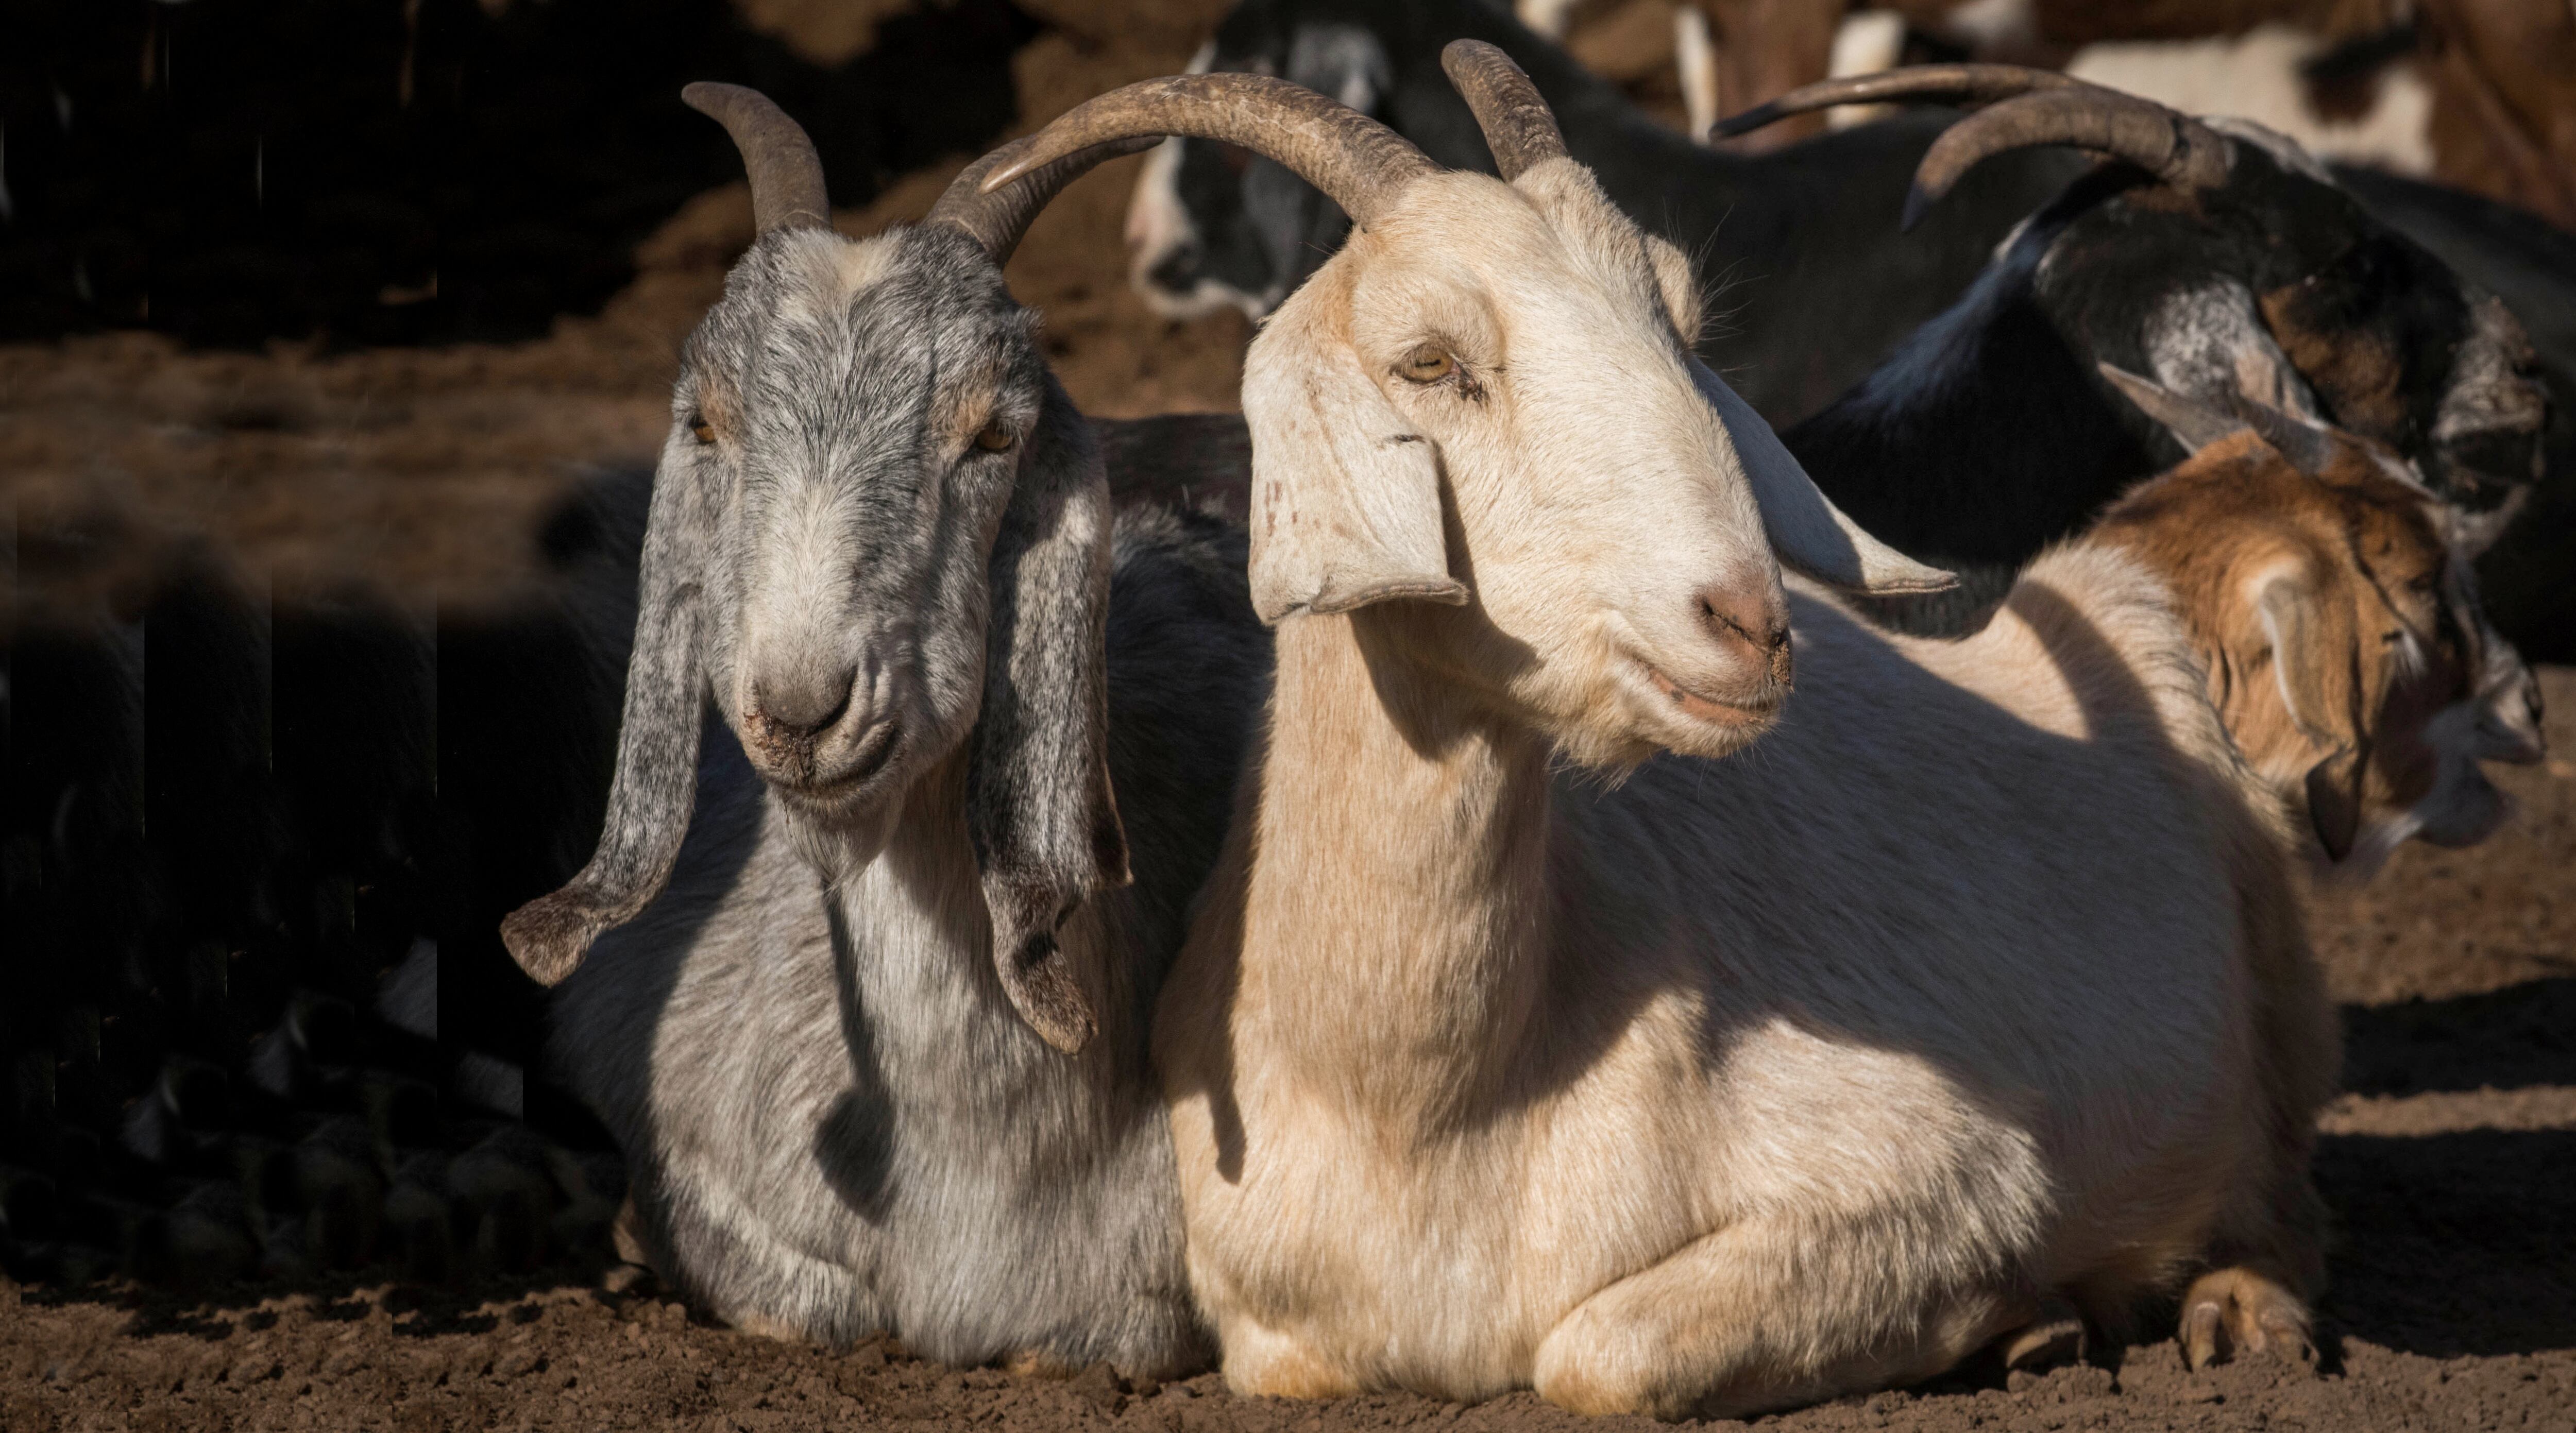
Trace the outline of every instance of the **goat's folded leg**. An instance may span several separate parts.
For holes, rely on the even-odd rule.
[[[1539,1395],[1580,1414],[1632,1413],[1661,1418],[1737,1418],[1927,1378],[2038,1318],[2042,1304],[2029,1293],[2001,1288],[1918,1289],[1911,1314],[1888,1305],[1885,1284],[1869,1290],[1797,1255],[1817,1234],[1749,1224],[1718,1231],[1583,1301],[1545,1337],[1536,1354],[1532,1380]]]
[[[2272,1352],[2284,1358],[2313,1366],[2317,1359],[2310,1314],[2304,1301],[2279,1281],[2253,1267],[2239,1265],[2204,1274],[2193,1283],[2183,1299],[2179,1335],[2188,1367],[2197,1370],[2227,1360],[2238,1353]]]
[[[1246,1318],[1226,1319],[1221,1331],[1224,1376],[1230,1389],[1239,1395],[1302,1398],[1341,1397],[1365,1391],[1340,1364],[1321,1355],[1304,1341],[1270,1330]]]

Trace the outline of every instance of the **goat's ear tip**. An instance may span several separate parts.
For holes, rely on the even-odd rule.
[[[540,985],[551,987],[558,984],[580,966],[600,925],[588,904],[570,891],[558,891],[526,903],[503,920],[500,931],[505,946],[522,969]]]

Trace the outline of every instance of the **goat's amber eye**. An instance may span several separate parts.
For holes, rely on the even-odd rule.
[[[975,444],[979,449],[990,452],[999,452],[1009,450],[1016,441],[1016,436],[1010,428],[997,419],[986,424],[976,435]]]
[[[1447,352],[1433,345],[1423,345],[1414,349],[1405,359],[1401,371],[1406,380],[1420,384],[1434,383],[1449,377],[1456,369],[1455,359]]]
[[[702,445],[711,444],[715,441],[716,434],[712,424],[702,417],[693,417],[691,421],[691,431],[696,442]]]

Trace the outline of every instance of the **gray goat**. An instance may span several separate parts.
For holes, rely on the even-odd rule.
[[[1152,1377],[1203,1365],[1213,1350],[1187,1291],[1167,1123],[1146,1063],[1145,1026],[1191,898],[1217,852],[1249,723],[1268,694],[1269,644],[1245,597],[1242,534],[1209,517],[1152,510],[1116,520],[1095,437],[1039,357],[1036,317],[1008,296],[1001,266],[1036,211],[1070,178],[1133,145],[1102,145],[982,197],[977,185],[1009,148],[967,170],[926,221],[856,242],[834,235],[811,141],[760,94],[697,84],[684,97],[731,132],[750,171],[759,236],[685,347],[641,561],[639,613],[609,815],[596,855],[574,881],[504,923],[512,954],[540,981],[562,980],[601,933],[595,958],[556,996],[553,1059],[617,1134],[632,1164],[632,1234],[664,1277],[738,1326],[837,1343],[880,1328],[941,1360],[1063,1368],[1100,1360]]]

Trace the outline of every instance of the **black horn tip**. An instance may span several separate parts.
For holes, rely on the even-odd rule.
[[[1918,180],[1910,184],[1900,216],[1900,232],[1910,233],[1916,228],[1930,208],[1943,196],[1941,191],[1928,188]]]
[[[538,984],[549,987],[557,985],[580,966],[595,938],[607,923],[595,903],[578,890],[567,888],[526,903],[503,920],[500,930],[505,945],[516,962]]]
[[[1787,117],[1786,113],[1777,103],[1766,103],[1714,123],[1708,132],[1711,139],[1733,138],[1760,129]]]

